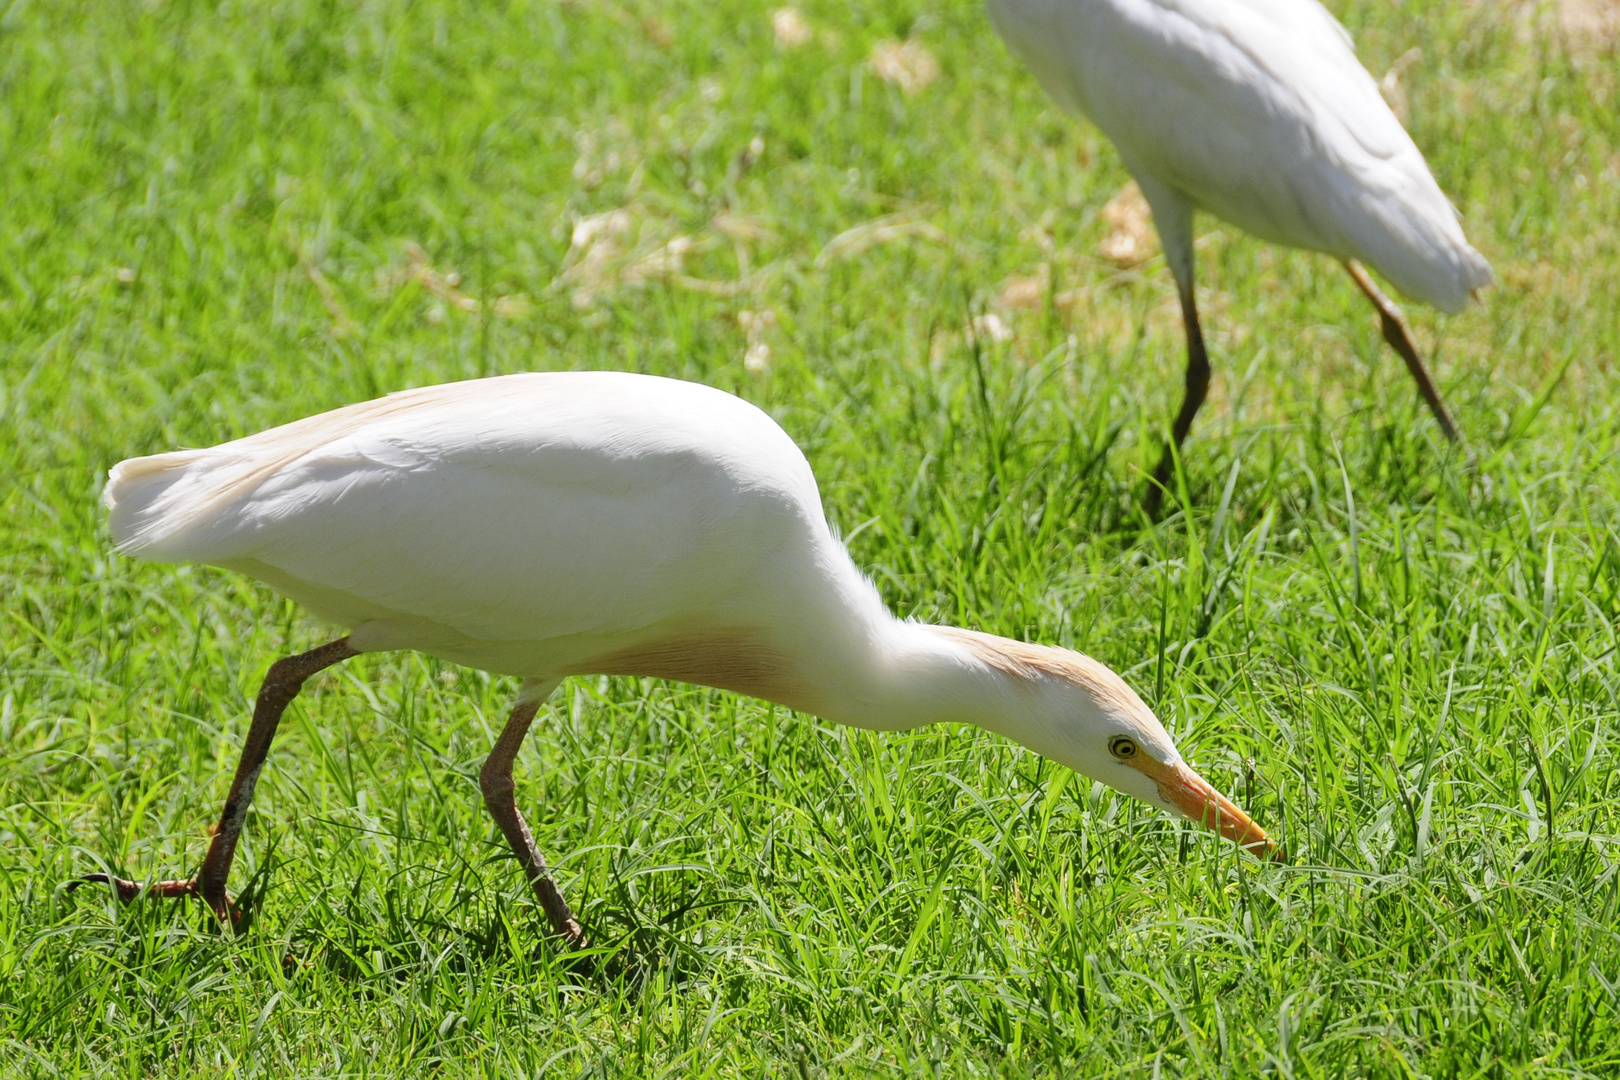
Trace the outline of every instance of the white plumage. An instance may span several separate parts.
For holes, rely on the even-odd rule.
[[[1189,349],[1202,350],[1192,310],[1194,209],[1204,210],[1269,241],[1371,264],[1405,294],[1451,313],[1461,310],[1471,293],[1492,281],[1489,265],[1465,239],[1457,215],[1433,178],[1419,150],[1379,94],[1376,83],[1354,56],[1350,35],[1317,0],[986,0],[995,27],[1062,108],[1092,120],[1113,142],[1147,198],[1189,316]],[[1372,289],[1368,294],[1385,318],[1386,338],[1398,313]],[[1429,402],[1449,434],[1453,430],[1436,393]],[[1422,385],[1415,349],[1407,362]]]
[[[609,373],[516,376],[407,391],[307,419],[214,448],[135,459],[115,466],[104,496],[120,551],[150,560],[207,562],[261,578],[324,620],[349,628],[362,651],[412,647],[487,670],[526,677],[565,674],[603,653],[703,627],[757,626],[766,634],[803,633],[828,603],[819,591],[788,597],[818,564],[840,569],[840,553],[822,524],[815,480],[798,449],[766,415],[739,399],[695,384]],[[868,619],[882,607],[858,575],[833,576],[844,609]],[[792,627],[768,625],[792,610]]]
[[[250,574],[350,632],[348,638],[272,668],[215,844],[232,847],[280,710],[309,674],[360,651],[406,648],[527,679],[514,715],[483,772],[485,797],[561,934],[582,940],[512,802],[511,760],[540,702],[568,674],[605,673],[676,678],[754,694],[846,724],[893,730],[939,721],[978,723],[1136,797],[1210,824],[1247,847],[1272,850],[1265,834],[1187,766],[1154,714],[1114,672],[1079,653],[894,619],[827,527],[813,473],[795,444],[766,414],[732,395],[694,384],[616,372],[518,375],[419,389],[338,410],[217,447],[134,459],[115,466],[104,495],[119,550],[144,559],[204,562]],[[230,853],[211,850],[201,879],[163,883],[161,893],[201,892],[223,916]]]

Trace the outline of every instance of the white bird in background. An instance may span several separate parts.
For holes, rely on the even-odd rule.
[[[1178,449],[1208,389],[1209,368],[1194,300],[1193,216],[1200,208],[1266,240],[1337,256],[1381,315],[1384,336],[1405,362],[1448,439],[1457,439],[1456,428],[1414,345],[1402,315],[1358,264],[1369,263],[1406,295],[1455,314],[1475,290],[1491,282],[1490,266],[1466,241],[1455,212],[1429,172],[1425,160],[1356,58],[1348,32],[1315,0],[986,0],[992,23],[1062,109],[1088,118],[1111,139],[1148,202],[1179,292],[1188,344],[1185,397],[1171,434]],[[1173,470],[1172,448],[1167,446],[1147,493],[1154,508]]]
[[[281,713],[310,675],[358,653],[405,648],[527,680],[480,776],[483,797],[558,933],[576,947],[585,940],[514,802],[513,760],[538,708],[566,675],[607,674],[677,679],[753,695],[844,724],[887,731],[944,721],[975,723],[1130,795],[1205,824],[1257,853],[1280,855],[1265,833],[1186,764],[1155,715],[1116,673],[1076,652],[893,618],[826,524],[814,476],[798,447],[768,415],[736,397],[702,385],[624,373],[517,374],[412,390],[319,415],[220,446],[126,460],[113,468],[104,496],[118,550],[145,560],[202,562],[252,575],[350,634],[312,651],[276,661],[268,672],[217,832],[197,877],[151,885],[155,895],[201,895],[222,919],[233,918],[225,884],[242,823]],[[92,874],[131,900],[144,888],[135,882]]]

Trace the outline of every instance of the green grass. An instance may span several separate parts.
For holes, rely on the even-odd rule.
[[[1481,307],[1455,318],[1410,312],[1477,462],[1446,447],[1350,281],[1330,260],[1265,247],[1207,220],[1198,263],[1217,387],[1187,449],[1186,501],[1154,527],[1134,502],[1179,388],[1182,345],[1172,285],[1159,259],[1123,273],[1094,255],[1124,170],[1097,132],[1059,116],[999,43],[974,0],[805,4],[817,40],[791,51],[773,42],[767,2],[21,3],[0,13],[0,1059],[5,1075],[612,1076],[1572,1076],[1620,1071],[1620,636],[1620,385],[1620,61],[1614,44],[1560,32],[1554,13],[1495,3],[1335,4],[1375,73],[1416,44],[1425,58],[1406,78],[1414,134],[1500,279]],[[897,612],[1083,649],[1127,674],[1201,770],[1287,840],[1294,864],[1270,867],[973,728],[874,736],[715,691],[641,680],[571,680],[542,715],[518,763],[519,800],[582,918],[605,941],[634,940],[657,972],[640,992],[571,975],[481,806],[475,777],[516,683],[409,654],[367,656],[319,679],[287,714],[232,877],[256,921],[234,940],[191,903],[128,907],[62,883],[92,869],[177,876],[200,861],[265,667],[330,635],[256,583],[218,571],[138,564],[112,555],[96,496],[107,467],[123,457],[219,441],[393,389],[504,371],[601,367],[674,374],[731,389],[768,408],[809,453],[833,519]],[[942,77],[912,97],[880,81],[866,63],[876,42],[912,34],[940,59]],[[579,270],[568,255],[574,220],[626,207],[625,231]],[[892,213],[910,222],[892,242],[827,248],[839,233]],[[1034,309],[996,309],[1004,283],[1044,272],[1050,285]],[[998,344],[968,331],[988,311],[1016,332]],[[772,350],[765,372],[745,369],[748,328]],[[683,237],[681,275],[655,272]]]

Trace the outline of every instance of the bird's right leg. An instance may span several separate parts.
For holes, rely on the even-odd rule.
[[[539,707],[555,688],[557,681],[527,682],[501,733],[480,772],[480,785],[486,806],[507,840],[547,916],[552,928],[571,948],[578,949],[586,946],[585,934],[552,878],[548,865],[538,850],[528,827],[515,802],[512,771],[515,758]]]
[[[1346,268],[1358,286],[1380,313],[1384,339],[1402,358],[1415,381],[1421,394],[1449,441],[1459,442],[1459,433],[1431,377],[1421,359],[1412,340],[1411,333],[1400,310],[1375,284],[1355,259],[1345,261]]]
[[[309,677],[334,664],[360,654],[345,636],[305,653],[281,659],[272,664],[259,691],[250,727],[226,802],[200,872],[194,878],[156,882],[149,886],[104,874],[90,874],[69,884],[70,891],[85,882],[111,884],[123,901],[131,901],[144,891],[149,895],[170,897],[200,895],[222,922],[234,922],[236,917],[225,887],[248,807],[283,713]]]

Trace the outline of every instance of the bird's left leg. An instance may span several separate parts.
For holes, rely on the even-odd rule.
[[[1455,442],[1460,441],[1458,431],[1431,377],[1421,359],[1412,340],[1411,333],[1400,310],[1376,285],[1357,261],[1352,259],[1345,262],[1345,266],[1355,282],[1376,308],[1381,316],[1383,336],[1390,346],[1400,355],[1417,384],[1420,394],[1428,405],[1448,440]]]
[[[1183,404],[1172,426],[1172,442],[1165,447],[1146,494],[1145,505],[1150,514],[1157,514],[1163,493],[1168,489],[1173,474],[1175,456],[1190,430],[1194,418],[1207,396],[1211,373],[1197,312],[1193,290],[1190,283],[1180,296],[1187,342],[1188,361],[1185,376]]]
[[[104,874],[90,874],[69,884],[70,890],[83,883],[107,883],[116,890],[121,900],[131,901],[144,891],[149,895],[170,897],[200,895],[222,922],[234,922],[236,917],[225,888],[234,854],[254,791],[284,710],[296,696],[307,679],[327,667],[360,654],[344,637],[302,654],[283,658],[272,664],[259,691],[250,727],[225,805],[199,874],[191,879],[160,881],[149,886]]]
[[[1173,476],[1176,456],[1207,396],[1211,373],[1195,301],[1193,232],[1194,206],[1181,192],[1150,175],[1132,170],[1150,206],[1166,259],[1176,283],[1183,317],[1187,349],[1187,363],[1182,404],[1172,426],[1171,442],[1166,445],[1144,495],[1144,508],[1155,517]]]
[[[515,802],[512,771],[515,758],[540,706],[558,684],[555,680],[533,680],[525,684],[504,728],[480,772],[480,785],[486,806],[515,854],[553,929],[573,949],[586,947],[585,934],[554,881],[547,863],[538,850],[528,827]]]

